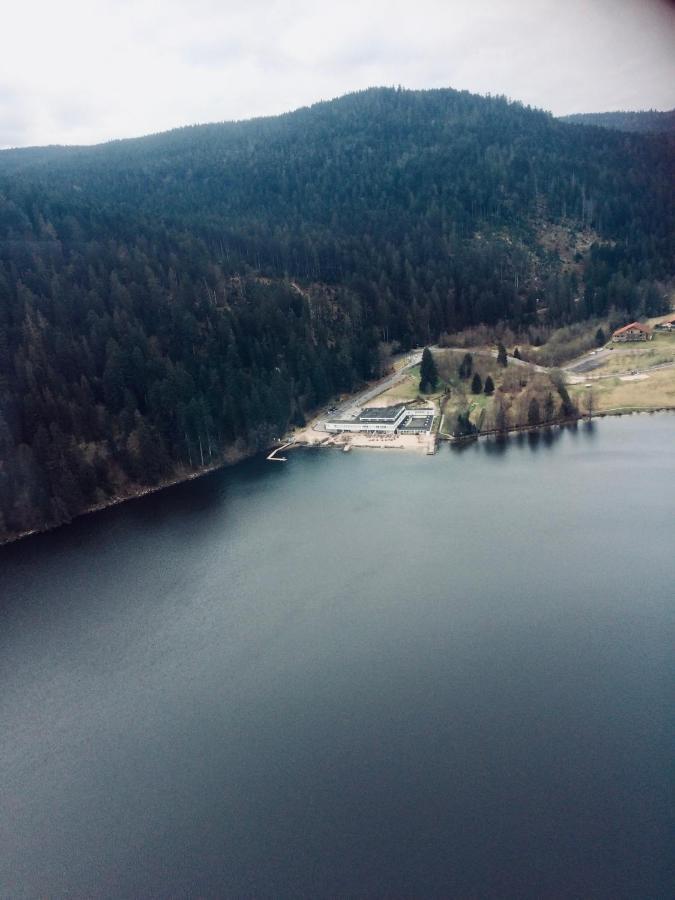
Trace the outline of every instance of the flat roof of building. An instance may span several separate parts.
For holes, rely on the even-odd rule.
[[[414,432],[423,431],[431,431],[434,419],[433,413],[421,415],[410,415],[405,418],[397,430],[403,433],[410,431]]]
[[[366,408],[361,411],[356,418],[357,421],[366,422],[370,421],[375,422],[383,422],[392,421],[399,417],[406,409],[405,405],[400,405],[377,408]]]
[[[435,416],[435,411],[433,408],[425,407],[419,407],[415,408],[407,407],[407,413],[411,418],[415,418],[431,416]]]

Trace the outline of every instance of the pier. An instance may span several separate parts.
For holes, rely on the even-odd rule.
[[[287,461],[286,457],[277,456],[276,454],[290,447],[294,444],[294,441],[290,441],[274,449],[270,453],[267,457],[267,461],[278,461],[282,462]]]

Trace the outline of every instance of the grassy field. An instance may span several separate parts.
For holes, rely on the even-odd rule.
[[[675,368],[654,371],[637,380],[623,380],[619,377],[603,379],[592,383],[595,412],[612,412],[624,410],[646,410],[667,407],[675,407]],[[569,386],[570,395],[578,404],[583,413],[586,409],[586,405],[589,389],[582,384]]]
[[[648,324],[653,327],[654,325],[663,323],[663,322],[672,320],[673,315],[675,310],[675,293],[671,291],[671,306],[673,306],[667,314],[666,314],[648,319]]]
[[[592,370],[593,375],[617,373],[627,373],[667,363],[675,362],[675,335],[656,334],[653,340],[636,345],[627,347],[623,345],[616,346],[611,355],[602,361],[597,367]]]
[[[430,401],[438,397],[443,391],[441,390],[429,395],[423,395],[419,393],[420,370],[420,366],[418,365],[411,368],[400,382],[377,396],[376,401],[372,401],[372,406],[375,402],[379,406],[385,406],[408,402],[415,400],[419,397],[426,401]]]

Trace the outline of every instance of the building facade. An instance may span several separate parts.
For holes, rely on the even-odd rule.
[[[612,342],[646,341],[651,338],[651,328],[638,322],[634,322],[616,330],[612,336]]]
[[[433,409],[409,409],[404,405],[363,409],[359,415],[352,419],[339,419],[327,420],[325,424],[326,430],[330,432],[358,432],[395,433],[402,429],[409,433],[419,433],[430,430],[433,419]]]

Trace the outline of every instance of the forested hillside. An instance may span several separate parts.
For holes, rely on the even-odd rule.
[[[643,111],[621,111],[598,113],[586,113],[569,115],[560,118],[561,121],[574,124],[589,125],[609,128],[626,132],[645,133],[675,133],[675,110],[664,111],[650,110]]]
[[[642,136],[570,125],[521,105],[449,90],[420,92],[377,88],[274,118],[196,127],[88,148],[41,148],[0,152],[0,537],[58,523],[106,499],[266,445],[322,401],[378,373],[381,340],[405,347],[432,342],[444,331],[505,321],[521,331],[538,322],[567,323],[618,308],[632,317],[664,310],[664,289],[673,274],[672,136]]]

